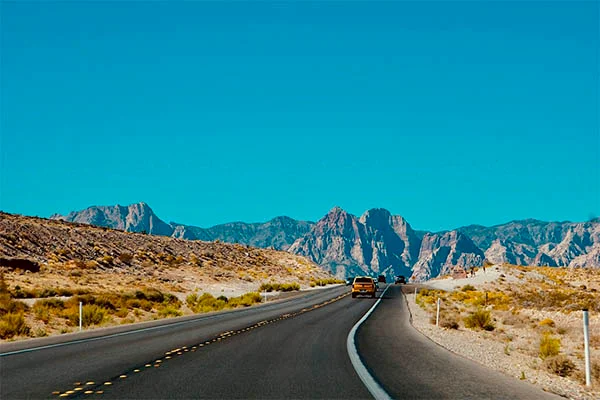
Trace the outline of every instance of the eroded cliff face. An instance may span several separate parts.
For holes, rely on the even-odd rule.
[[[420,240],[407,222],[401,216],[393,216],[385,209],[372,209],[367,211],[359,218],[335,206],[325,217],[318,221],[308,234],[296,241],[288,251],[309,257],[338,276],[373,275],[383,274],[389,277],[400,274],[408,276],[411,272],[411,268],[418,256]]]
[[[421,281],[429,279],[436,276],[451,273],[455,268],[467,270],[471,267],[482,265],[485,257],[483,252],[465,235],[457,231],[451,231],[449,232],[434,234],[425,234],[421,243],[420,251],[418,259],[413,268],[411,279],[414,281]]]
[[[168,224],[158,218],[146,203],[138,203],[127,206],[93,207],[64,216],[56,215],[51,218],[138,232],[142,232],[191,240],[214,241],[245,244],[257,247],[278,249],[305,256],[338,276],[373,275],[383,274],[387,276],[404,275],[420,281],[461,269],[482,265],[485,259],[493,263],[506,263],[526,265],[569,266],[600,268],[600,219],[582,223],[560,222],[546,222],[530,219],[489,227],[473,225],[446,232],[435,233],[422,231],[415,232],[405,219],[380,208],[371,209],[358,217],[336,206],[316,223],[295,220],[288,217],[277,217],[265,223],[253,223],[235,222],[204,228],[174,223]]]

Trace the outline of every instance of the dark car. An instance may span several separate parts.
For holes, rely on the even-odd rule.
[[[350,278],[346,278],[345,285],[346,283],[346,286],[352,285],[354,280],[354,277],[348,277]]]
[[[382,283],[386,283],[386,279],[384,275],[379,275],[377,281]]]
[[[406,278],[403,276],[397,276],[395,280],[395,283],[398,284],[406,284]]]

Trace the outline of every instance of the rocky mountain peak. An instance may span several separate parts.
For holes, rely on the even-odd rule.
[[[391,214],[388,210],[381,208],[373,208],[363,213],[359,219],[359,221],[363,224],[380,227],[389,226],[391,222]]]

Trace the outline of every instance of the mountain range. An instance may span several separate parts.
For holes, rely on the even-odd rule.
[[[262,223],[235,222],[204,228],[171,222],[167,223],[158,218],[147,204],[142,202],[126,206],[95,206],[63,216],[56,214],[50,218],[123,230],[173,237],[190,240],[219,241],[283,250],[306,257],[337,276],[372,275],[382,274],[390,277],[397,275],[410,276],[413,281],[423,281],[437,276],[480,266],[486,261],[493,263],[600,268],[600,219],[577,223],[569,222],[547,222],[531,219],[511,222],[490,227],[472,225],[442,232],[415,231],[403,217],[395,215],[384,209],[372,209],[357,217],[336,206],[317,222],[300,221],[284,216]]]

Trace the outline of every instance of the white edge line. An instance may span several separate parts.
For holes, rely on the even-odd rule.
[[[389,289],[390,285],[388,285],[376,302],[352,328],[347,338],[347,351],[353,366],[359,377],[367,389],[376,400],[391,400],[391,398],[387,392],[378,384],[362,362],[358,353],[355,342],[355,337],[357,330],[362,323],[368,319],[368,318],[378,305],[387,290]]]
[[[0,358],[7,356],[25,353],[37,351],[52,348],[65,346],[107,339],[144,332],[169,328],[196,322],[209,320],[223,316],[225,313],[219,313],[213,315],[205,316],[201,316],[200,317],[178,322],[168,323],[150,327],[131,330],[107,335],[97,336],[90,338],[80,339],[57,343],[27,348],[24,349],[0,353]],[[226,313],[233,313],[242,311],[247,309],[240,309],[236,310],[232,310]],[[274,305],[278,303],[270,303]]]
[[[183,325],[195,322],[209,320],[217,317],[221,315],[213,315],[194,319],[151,327],[138,329],[117,333],[89,338],[75,340],[71,341],[52,344],[34,347],[18,350],[2,353],[0,353],[0,357],[36,351],[50,348],[59,347],[95,341],[102,340],[144,332],[170,328],[176,326]]]

